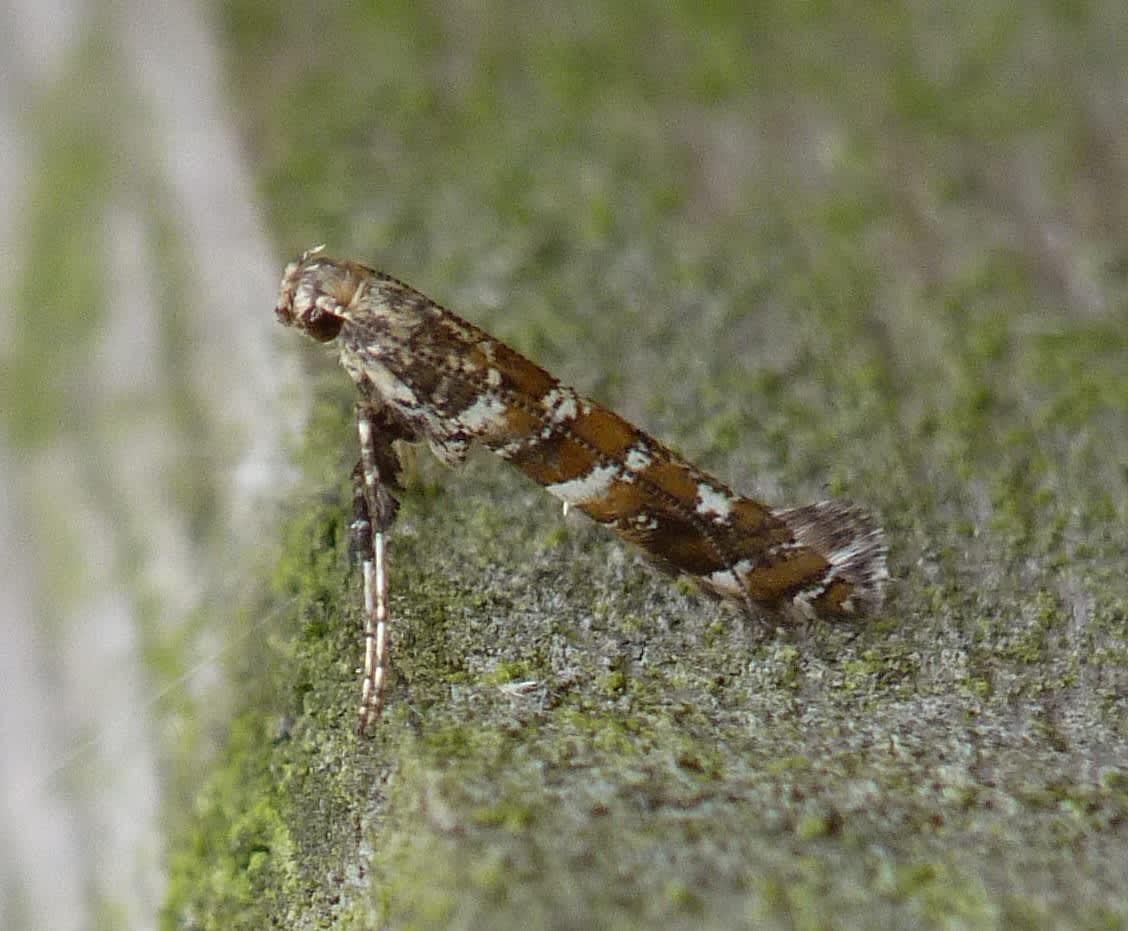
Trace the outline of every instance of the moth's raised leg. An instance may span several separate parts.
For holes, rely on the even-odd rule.
[[[397,487],[400,465],[392,444],[395,439],[406,438],[404,430],[383,412],[365,405],[357,405],[357,422],[361,457],[353,472],[353,519],[350,530],[354,546],[361,556],[364,591],[365,633],[365,654],[357,730],[362,735],[377,721],[382,710],[387,676],[388,636],[388,586],[386,533],[393,524],[399,505],[390,488]]]

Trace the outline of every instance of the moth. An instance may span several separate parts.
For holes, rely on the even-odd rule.
[[[336,340],[341,363],[358,387],[357,422],[360,456],[354,472],[352,538],[361,555],[365,611],[365,654],[358,729],[363,734],[382,712],[388,660],[388,584],[387,535],[396,518],[400,463],[394,442],[426,442],[441,461],[452,466],[462,462],[475,442],[491,450],[556,496],[641,549],[661,569],[688,577],[701,589],[754,616],[771,615],[786,619],[864,615],[880,606],[887,577],[884,534],[865,509],[829,499],[797,508],[774,508],[733,491],[612,411],[582,396],[514,350],[401,281],[357,262],[328,258],[318,246],[286,266],[275,311],[279,321],[325,343]]]

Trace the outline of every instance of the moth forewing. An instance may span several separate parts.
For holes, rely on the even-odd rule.
[[[359,263],[330,259],[318,247],[286,267],[276,308],[278,320],[324,342],[336,339],[342,364],[359,389],[358,426],[361,455],[356,471],[354,530],[365,568],[366,656],[360,722],[362,731],[377,718],[382,705],[387,653],[387,570],[384,538],[395,520],[398,462],[393,441],[426,442],[447,465],[459,464],[475,442],[491,450],[562,500],[642,549],[661,568],[690,577],[698,586],[751,614],[831,618],[863,614],[880,606],[887,577],[884,535],[872,517],[858,506],[834,500],[780,510],[736,493],[612,411],[578,394],[527,358],[402,282]]]

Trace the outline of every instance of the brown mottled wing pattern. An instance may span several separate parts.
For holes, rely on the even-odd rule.
[[[858,613],[879,605],[886,576],[883,535],[863,509],[834,500],[794,509],[777,510],[735,493],[611,411],[577,394],[521,355],[403,283],[361,265],[313,255],[293,266],[284,282],[279,317],[318,339],[340,339],[342,363],[370,405],[388,411],[411,435],[428,442],[439,457],[452,465],[462,460],[473,442],[481,443],[540,483],[550,492],[643,549],[662,568],[692,577],[701,587],[746,609],[830,616]]]

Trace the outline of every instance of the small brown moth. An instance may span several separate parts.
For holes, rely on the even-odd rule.
[[[887,574],[884,534],[864,509],[837,500],[780,510],[737,494],[613,412],[582,396],[512,349],[400,281],[361,264],[325,257],[320,247],[308,251],[285,269],[275,314],[281,323],[301,329],[320,343],[338,339],[341,364],[357,384],[361,397],[357,408],[360,460],[354,470],[354,520],[350,528],[363,558],[366,651],[358,730],[364,732],[381,714],[387,665],[388,589],[385,535],[394,523],[400,465],[393,441],[426,442],[444,463],[460,464],[475,441],[499,455],[564,501],[642,549],[661,569],[690,577],[704,591],[727,600],[749,614],[807,618],[859,615],[880,606]]]

